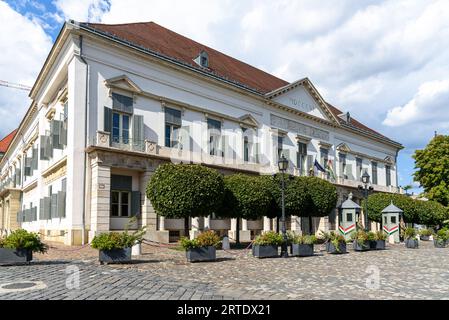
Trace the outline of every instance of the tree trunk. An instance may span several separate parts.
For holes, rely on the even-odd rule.
[[[191,217],[185,217],[184,222],[184,233],[185,237],[186,237],[190,238],[189,229],[189,218]]]
[[[278,234],[280,230],[279,221],[280,223],[280,218],[281,217],[277,216],[276,221],[276,231]]]
[[[313,219],[310,215],[308,218],[309,218],[309,235],[310,235],[314,234],[313,225]]]

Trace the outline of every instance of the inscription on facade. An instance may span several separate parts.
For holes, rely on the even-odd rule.
[[[287,119],[271,114],[271,125],[278,128],[288,131],[292,132],[296,132],[298,134],[304,135],[316,138],[320,140],[329,141],[329,132],[327,131],[312,127],[292,120]]]
[[[301,100],[297,98],[289,98],[289,101],[292,107],[293,106],[299,108],[300,110],[305,112],[309,112],[315,109],[315,106],[312,105]]]

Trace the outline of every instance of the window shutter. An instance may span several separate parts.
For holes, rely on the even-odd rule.
[[[43,216],[45,220],[46,220],[50,219],[51,203],[51,198],[49,197],[44,197],[44,216]]]
[[[59,144],[63,146],[67,146],[67,121],[62,122],[61,120],[60,125],[60,131]]]
[[[179,110],[173,109],[166,107],[165,108],[165,122],[171,124],[179,126],[183,125],[182,124],[181,115],[181,111]]]
[[[143,151],[144,149],[144,116],[142,115],[134,115],[133,118],[133,144],[138,151]]]
[[[22,213],[23,212],[19,211],[18,210],[16,218],[16,222],[22,222],[22,220],[21,215],[22,217]]]
[[[259,142],[255,142],[254,145],[254,155],[255,161],[256,163],[260,163],[260,154],[259,156],[260,150],[260,144]]]
[[[44,199],[40,199],[39,202],[39,220],[44,220]]]
[[[283,149],[282,153],[288,161],[288,166],[287,170],[289,169],[291,161],[290,150],[291,149]]]
[[[38,150],[37,148],[33,148],[32,151],[32,157],[31,166],[32,170],[37,170],[38,168]]]
[[[114,110],[116,110],[132,114],[133,112],[133,98],[115,93],[112,93],[113,107]]]
[[[17,182],[16,184],[17,180],[15,172],[12,177],[12,182],[14,189],[17,185]]]
[[[132,191],[131,196],[131,215],[134,216],[140,215],[141,211],[141,193],[138,191]]]
[[[57,195],[57,215],[59,218],[63,218],[65,217],[66,197],[66,193],[62,191],[59,191]]]
[[[132,178],[131,176],[113,175],[111,177],[111,188],[112,190],[116,190],[131,191],[132,189]]]
[[[50,218],[56,218],[58,216],[57,213],[57,209],[58,195],[56,194],[52,194],[51,197]]]
[[[306,175],[310,175],[310,171],[313,170],[314,161],[313,160],[313,155],[307,155],[307,171]]]
[[[21,181],[21,170],[20,168],[16,168],[15,172],[16,180],[16,185],[20,185]]]
[[[46,146],[46,136],[40,136],[40,145],[39,143],[40,149],[40,159],[43,160],[48,160],[48,157],[47,159],[45,150]]]
[[[49,159],[53,157],[53,149],[51,136],[45,136],[45,148],[44,153],[45,151],[45,156],[48,160]]]
[[[354,180],[354,177],[352,171],[352,164],[347,164],[346,167],[346,171],[345,173],[347,177],[347,179],[352,180]]]
[[[54,149],[62,149],[62,145],[60,144],[61,126],[61,121],[56,120],[52,120],[50,124],[51,138],[51,142]]]
[[[25,165],[24,169],[25,169],[24,175],[27,176],[31,176],[32,174],[31,172],[32,158],[25,157]]]
[[[33,207],[32,210],[32,221],[37,221],[37,207]]]
[[[105,106],[104,109],[104,131],[107,132],[111,133],[112,131],[112,109]]]

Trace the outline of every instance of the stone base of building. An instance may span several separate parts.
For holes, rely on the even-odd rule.
[[[70,246],[77,246],[82,245],[82,230],[78,229],[60,230],[61,229],[51,230],[40,229],[39,232],[41,236],[42,241],[58,242],[59,243]],[[84,239],[85,243],[90,242],[93,238],[93,234],[91,237],[91,233],[86,230]]]
[[[240,230],[239,237],[240,235],[240,242],[251,242],[251,231],[249,230]],[[228,233],[228,235],[230,239],[235,241],[237,235],[235,230],[229,230]]]

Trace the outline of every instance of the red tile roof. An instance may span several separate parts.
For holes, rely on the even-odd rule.
[[[251,89],[261,94],[265,94],[290,84],[288,82],[220,52],[181,35],[163,27],[153,22],[144,22],[142,23],[114,24],[81,23],[82,26],[95,31],[98,31],[117,40],[125,42],[145,49],[194,68],[211,74],[244,87]],[[333,114],[335,114],[341,123],[369,133],[377,136],[382,139],[391,140],[353,119],[348,124],[337,116],[344,113],[328,103],[329,108]],[[192,60],[196,59],[202,50],[206,51],[209,56],[209,68],[202,68]]]
[[[16,129],[10,133],[5,137],[1,140],[0,141],[0,153],[5,153],[7,150],[9,146],[17,131],[17,129]]]

